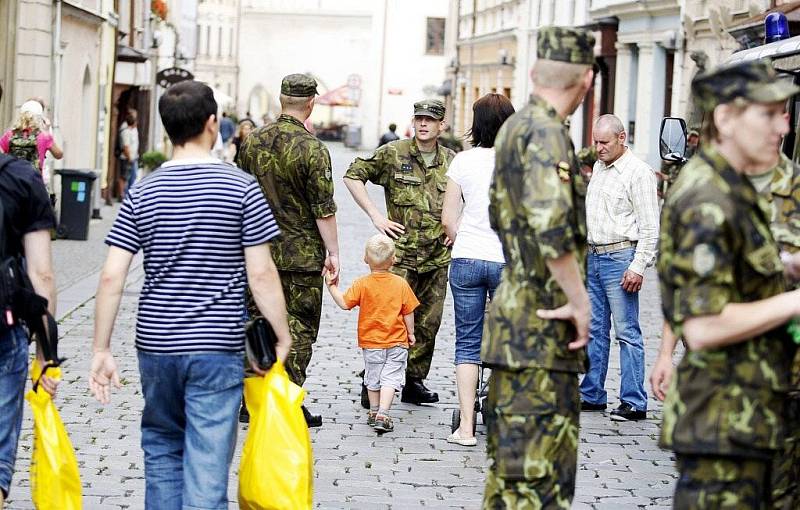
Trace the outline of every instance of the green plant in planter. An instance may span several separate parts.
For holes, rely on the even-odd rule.
[[[148,170],[152,170],[158,167],[162,164],[167,161],[166,157],[162,152],[158,151],[148,151],[143,154],[140,159],[140,163],[142,167]]]

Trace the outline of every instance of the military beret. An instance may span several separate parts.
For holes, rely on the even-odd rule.
[[[582,29],[556,26],[547,26],[539,29],[537,37],[537,58],[591,66],[596,64],[594,52],[595,38],[592,33]]]
[[[445,106],[442,101],[435,99],[430,99],[414,103],[414,116],[428,116],[438,120],[443,120],[445,113]]]
[[[761,59],[732,64],[724,65],[700,74],[692,82],[692,91],[695,102],[702,110],[711,111],[718,105],[732,102],[738,98],[757,103],[768,103],[786,100],[800,91],[800,87],[795,86],[792,82],[790,77],[781,77],[774,68],[770,59]]]
[[[315,79],[309,75],[296,73],[297,74],[290,74],[283,78],[281,85],[281,94],[294,97],[310,97],[318,94],[317,89],[317,83]]]

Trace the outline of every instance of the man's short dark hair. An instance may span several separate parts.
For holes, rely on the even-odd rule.
[[[214,98],[212,89],[203,83],[195,81],[184,81],[170,87],[162,96],[159,101],[159,113],[165,129],[172,143],[177,146],[183,145],[203,132],[206,123],[211,115],[217,115],[217,104]]]
[[[388,127],[389,129],[389,131],[393,132],[395,131],[397,127],[395,123],[390,123]]]
[[[513,114],[515,110],[509,99],[505,95],[494,93],[488,93],[473,103],[473,119],[472,126],[468,134],[470,136],[472,145],[477,147],[490,148],[494,146],[496,136],[500,128],[507,118]]]

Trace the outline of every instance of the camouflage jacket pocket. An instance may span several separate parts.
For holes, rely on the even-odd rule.
[[[423,197],[421,196],[422,190],[421,186],[422,182],[420,178],[414,175],[396,172],[392,181],[391,194],[391,202],[396,206],[404,207],[417,205],[422,201]]]
[[[783,442],[786,397],[769,389],[734,385],[728,388],[728,407],[723,416],[722,426],[727,433],[727,437],[735,447],[759,450],[776,450],[780,448]]]

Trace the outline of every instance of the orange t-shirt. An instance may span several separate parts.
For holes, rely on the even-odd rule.
[[[360,348],[381,349],[396,346],[408,346],[407,330],[402,316],[412,313],[420,304],[409,285],[402,277],[386,272],[375,272],[357,279],[344,295],[344,302],[348,308],[360,307],[358,322],[358,344]]]

